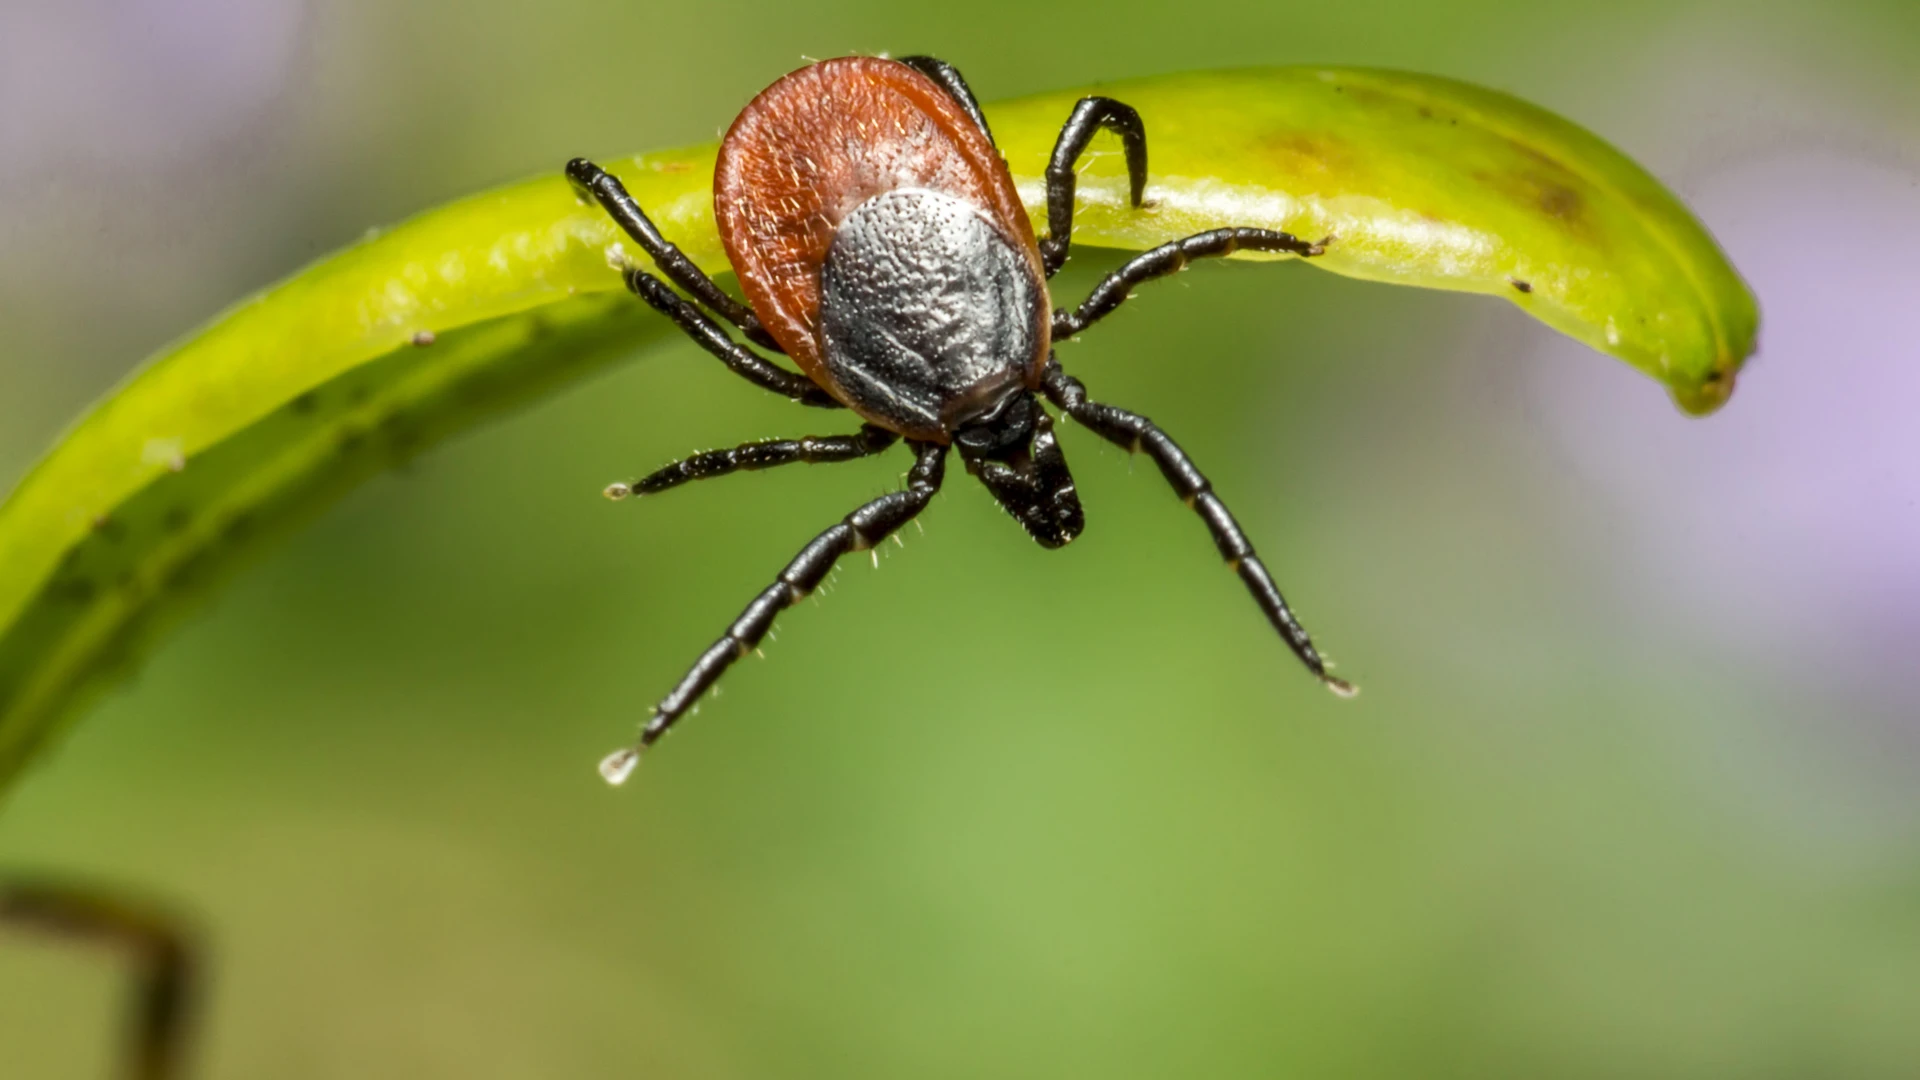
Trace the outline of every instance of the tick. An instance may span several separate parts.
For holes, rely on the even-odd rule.
[[[1185,452],[1149,418],[1089,399],[1084,384],[1060,368],[1051,343],[1087,329],[1122,304],[1136,285],[1182,270],[1191,260],[1246,250],[1317,256],[1324,246],[1272,230],[1222,227],[1142,253],[1103,279],[1076,309],[1053,309],[1046,283],[1068,260],[1078,158],[1102,128],[1122,140],[1133,208],[1141,208],[1148,172],[1145,129],[1135,108],[1096,95],[1079,100],[1060,131],[1046,171],[1047,235],[1036,238],[984,117],[959,71],[942,61],[847,56],[790,73],[757,96],[732,124],[719,149],[713,201],[721,240],[749,305],[725,293],[662,235],[616,178],[583,158],[565,170],[579,195],[596,201],[649,256],[662,277],[635,266],[622,271],[628,287],[741,377],[804,405],[851,411],[864,422],[856,433],[759,442],[694,455],[606,491],[613,499],[657,494],[686,482],[798,462],[838,462],[872,456],[903,440],[915,458],[904,488],[864,504],[808,543],[657,705],[636,742],[602,760],[601,775],[617,785],[734,662],[756,648],[781,612],[818,587],[839,558],[881,543],[922,511],[940,488],[951,451],[1042,547],[1060,548],[1082,533],[1085,516],[1043,398],[1060,413],[1123,448],[1149,454],[1180,498],[1202,518],[1223,557],[1292,652],[1328,688],[1347,696],[1354,688],[1331,674],[1235,519]],[[716,319],[732,324],[752,344],[792,360],[798,374],[735,340]]]

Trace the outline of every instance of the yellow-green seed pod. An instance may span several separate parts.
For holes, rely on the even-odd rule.
[[[144,366],[75,424],[0,506],[0,790],[79,701],[261,540],[306,518],[354,483],[512,405],[585,376],[672,332],[668,324],[628,296],[608,263],[634,256],[605,214],[576,200],[556,165],[552,174],[444,205],[327,258],[236,306]],[[1705,414],[1725,401],[1757,335],[1756,302],[1706,231],[1659,182],[1596,137],[1549,113],[1502,94],[1440,78],[1359,69],[1288,68],[1173,75],[1097,87],[1139,109],[1152,148],[1146,207],[1130,209],[1119,155],[1093,155],[1080,177],[1075,245],[1142,249],[1206,229],[1238,224],[1333,240],[1309,265],[1358,278],[1503,296],[1546,323],[1659,379],[1686,411]],[[725,270],[710,193],[716,147],[709,145],[608,162],[667,236],[707,271]],[[1085,89],[992,105],[985,111],[1030,212],[1044,216],[1042,172],[1060,122]]]

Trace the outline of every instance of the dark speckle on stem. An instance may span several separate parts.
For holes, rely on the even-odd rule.
[[[1518,292],[1530,294],[1533,290],[1532,283],[1515,278],[1517,279],[1510,279],[1511,284]]]
[[[1583,200],[1579,193],[1570,187],[1559,183],[1547,183],[1542,185],[1539,198],[1539,205],[1548,214],[1558,219],[1569,220],[1578,217],[1582,209]]]

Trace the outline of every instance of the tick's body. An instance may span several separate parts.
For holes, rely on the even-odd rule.
[[[607,491],[615,498],[659,492],[689,480],[788,463],[850,460],[882,451],[904,436],[917,456],[906,489],[870,502],[809,543],[657,707],[636,746],[607,758],[601,771],[616,783],[736,658],[757,646],[779,612],[817,586],[840,555],[877,544],[922,510],[941,484],[950,447],[1039,544],[1058,548],[1080,534],[1085,517],[1040,395],[1099,435],[1133,451],[1148,451],[1181,498],[1205,520],[1218,548],[1295,654],[1325,684],[1345,694],[1352,688],[1331,676],[1236,522],[1183,451],[1146,418],[1092,401],[1052,357],[1052,340],[1077,333],[1117,307],[1140,282],[1181,269],[1191,259],[1246,249],[1316,255],[1322,247],[1267,229],[1220,229],[1144,253],[1104,280],[1078,309],[1052,311],[1045,284],[1069,254],[1075,160],[1101,127],[1122,137],[1136,207],[1146,180],[1145,130],[1133,109],[1107,98],[1083,98],[1065,125],[1048,169],[1048,236],[1037,241],[983,117],[958,72],[937,60],[853,57],[815,64],[782,78],[744,109],[722,143],[715,178],[715,220],[751,309],[728,297],[663,237],[613,177],[582,159],[569,164],[569,177],[613,216],[671,280],[759,345],[786,353],[801,370],[798,376],[737,343],[704,312],[644,269],[627,269],[628,286],[745,378],[808,405],[849,408],[867,422],[858,434],[759,443],[697,455]]]
[[[720,235],[752,307],[769,333],[808,377],[866,420],[910,438],[941,443],[1016,386],[1037,390],[1050,344],[1050,313],[1039,249],[1009,174],[986,134],[957,102],[919,72],[900,63],[876,58],[847,58],[803,68],[772,85],[739,114],[722,144],[715,175],[715,206]]]

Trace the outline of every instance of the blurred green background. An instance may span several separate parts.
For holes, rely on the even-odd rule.
[[[922,50],[953,61],[986,99],[1159,71],[1327,61],[1424,69],[1520,93],[1604,134],[1677,188],[1716,232],[1762,297],[1764,350],[1724,415],[1689,422],[1652,383],[1491,301],[1357,284],[1299,266],[1208,266],[1158,286],[1059,356],[1100,396],[1155,416],[1210,470],[1316,635],[1366,692],[1340,703],[1302,675],[1155,472],[1070,427],[1063,437],[1090,513],[1087,535],[1061,553],[1040,551],[962,474],[877,571],[851,560],[828,596],[783,618],[766,662],[746,664],[620,792],[592,770],[801,542],[900,475],[907,457],[732,478],[617,507],[597,491],[692,449],[835,428],[740,383],[689,345],[673,345],[381,478],[239,579],[81,726],[0,810],[0,864],[129,884],[198,912],[217,964],[198,1073],[207,1077],[1456,1076],[1914,1077],[1920,1063],[1920,359],[1909,316],[1920,289],[1920,9],[1909,3],[1216,0],[1200,4],[612,3],[9,0],[0,17],[0,481],[15,479],[70,418],[144,356],[228,303],[383,222],[566,160],[711,139],[754,92],[808,57]],[[22,1078],[104,1076],[118,1034],[121,968],[109,955],[0,932],[0,1074]],[[1077,298],[1118,255],[1081,250],[1055,290]]]

